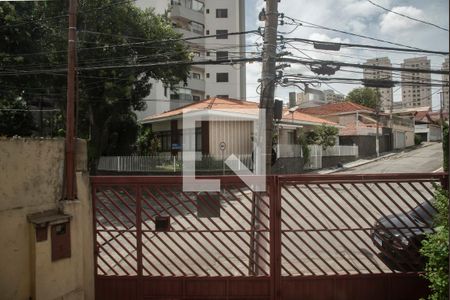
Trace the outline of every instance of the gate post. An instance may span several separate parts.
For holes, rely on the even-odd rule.
[[[278,176],[271,176],[268,181],[269,182],[270,210],[270,243],[271,241],[270,250],[270,269],[271,291],[271,300],[277,300],[281,299],[281,187]]]
[[[143,295],[143,274],[142,269],[143,271],[142,263],[143,265],[142,250],[142,189],[141,185],[137,185],[136,188],[136,246],[137,268],[137,299],[141,300],[144,296]]]

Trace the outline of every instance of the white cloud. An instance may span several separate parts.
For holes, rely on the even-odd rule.
[[[323,26],[411,46],[426,49],[448,51],[449,37],[447,32],[425,25],[385,11],[364,0],[282,0],[279,4],[279,12],[294,18]],[[448,10],[449,0],[435,0],[431,1],[415,0],[372,0],[377,4],[400,13],[448,27],[449,14]],[[301,48],[303,52],[317,59],[362,63],[369,58],[388,56],[396,67],[406,58],[415,56],[415,54],[368,50],[357,48],[345,48],[338,52],[327,51],[317,52],[310,44],[295,43],[296,47]],[[327,41],[392,46],[388,44],[331,31],[311,27],[304,24],[289,36]],[[265,4],[264,0],[245,0],[248,4],[247,13],[252,15],[253,19],[248,21],[249,29],[253,29],[257,26],[263,26],[263,23],[256,21],[256,15]],[[248,66],[247,82],[249,82],[247,94],[255,96],[256,79],[260,77],[261,68],[259,63]],[[307,74],[304,66],[293,64],[291,69],[286,69],[286,72]],[[289,92],[295,88],[283,88],[277,87],[276,96],[287,98]],[[333,84],[335,88],[345,93],[358,86],[353,85]],[[437,56],[429,56],[432,62],[433,67],[436,68],[442,64],[443,57]],[[350,77],[361,78],[363,74],[338,72],[335,77]],[[300,57],[305,56],[287,45],[287,50]],[[284,26],[278,29],[287,33],[292,30],[294,26]],[[441,79],[440,76],[432,76],[433,79]],[[324,89],[329,87],[322,85]]]
[[[394,35],[399,34],[399,31],[405,31],[403,30],[411,31],[421,24],[420,23],[395,14],[394,12],[403,14],[414,18],[423,19],[424,17],[423,11],[414,7],[410,6],[401,6],[392,8],[393,12],[389,12],[383,15],[380,24],[380,32],[384,34]]]

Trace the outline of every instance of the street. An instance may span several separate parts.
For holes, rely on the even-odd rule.
[[[442,167],[443,163],[442,143],[433,143],[433,144],[413,150],[406,150],[389,157],[363,165],[339,172],[339,174],[379,173],[420,173],[433,172]]]

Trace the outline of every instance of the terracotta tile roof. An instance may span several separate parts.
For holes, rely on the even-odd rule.
[[[416,121],[425,122],[429,123],[431,120],[428,114],[428,111],[418,111],[415,115],[414,117]]]
[[[143,119],[143,122],[154,120],[163,119],[170,117],[178,116],[183,114],[183,110],[190,111],[203,110],[210,109],[220,111],[242,110],[249,109],[256,109],[258,106],[258,104],[254,102],[243,101],[234,99],[211,98],[197,102],[196,102],[171,110],[155,115],[150,116]]]
[[[327,120],[298,111],[295,111],[292,113],[287,110],[283,110],[283,117],[282,121],[287,122],[293,119],[299,121],[314,123],[324,124],[331,125],[338,125],[335,123]]]
[[[305,108],[299,109],[299,111],[312,115],[331,115],[349,112],[364,111],[374,112],[374,109],[358,104],[352,102],[346,101],[347,102],[332,103],[319,106],[315,107]]]
[[[175,109],[159,114],[147,117],[142,120],[142,123],[150,123],[169,118],[175,118],[182,115],[183,110],[191,111],[206,110],[206,109],[225,112],[234,112],[237,110],[242,113],[254,114],[254,110],[258,108],[258,103],[248,101],[233,99],[212,98],[197,102]],[[287,110],[283,110],[283,122],[288,122],[293,120],[297,122],[320,124],[337,125],[336,123],[313,116],[310,115],[303,112],[296,111],[292,114]]]

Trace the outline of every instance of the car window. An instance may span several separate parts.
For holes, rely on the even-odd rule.
[[[428,202],[424,202],[414,208],[411,213],[411,216],[418,220],[427,224],[430,225],[433,223],[433,218],[436,213],[436,209]]]

